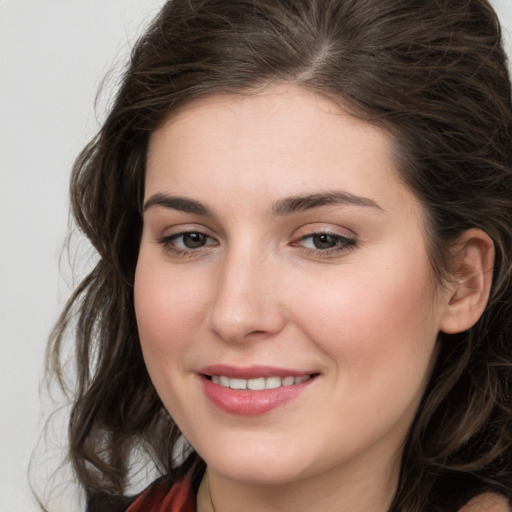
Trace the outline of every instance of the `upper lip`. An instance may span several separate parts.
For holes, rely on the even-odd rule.
[[[217,364],[213,365],[209,365],[202,368],[197,372],[200,374],[210,376],[223,376],[231,378],[236,378],[249,379],[261,377],[279,377],[283,378],[289,376],[298,377],[296,376],[310,375],[318,373],[313,371],[303,371],[270,366],[261,366],[239,367],[221,364]]]

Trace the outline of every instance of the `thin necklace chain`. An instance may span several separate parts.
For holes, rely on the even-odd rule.
[[[208,491],[210,502],[213,512],[217,512],[215,508],[211,492],[211,488],[210,483],[209,472],[207,475]]]

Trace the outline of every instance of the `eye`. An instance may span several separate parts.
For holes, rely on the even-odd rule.
[[[162,237],[159,241],[160,244],[164,245],[167,250],[180,254],[199,250],[207,246],[212,246],[217,245],[217,242],[211,237],[206,234],[199,231],[189,231],[172,234],[168,236]]]
[[[207,244],[209,237],[203,233],[197,232],[188,232],[181,234],[175,235],[170,239],[178,246],[188,249],[196,249],[202,247]]]
[[[326,256],[335,255],[355,247],[357,243],[355,239],[347,237],[338,233],[326,232],[315,232],[303,236],[291,244],[293,246],[299,247],[310,253],[316,254],[322,256]]]
[[[318,249],[322,250],[331,249],[336,247],[344,243],[347,239],[338,235],[331,234],[327,233],[316,233],[302,238],[303,244],[306,247],[313,249]]]

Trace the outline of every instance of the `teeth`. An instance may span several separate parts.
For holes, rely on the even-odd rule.
[[[254,378],[256,379],[251,379],[247,380],[247,389],[254,390],[261,390],[265,389],[265,378]]]
[[[216,384],[238,390],[255,390],[274,389],[283,386],[289,386],[302,383],[309,379],[309,375],[297,376],[299,377],[288,376],[283,378],[274,376],[265,378],[263,377],[250,379],[232,378],[224,376],[212,376],[211,381]]]
[[[229,387],[232,389],[242,390],[247,389],[247,379],[231,378],[229,380]]]
[[[266,389],[274,389],[282,386],[282,379],[279,377],[269,377],[267,378],[266,379],[266,386],[265,384]]]
[[[295,378],[291,376],[288,376],[282,379],[282,385],[285,386],[289,386],[294,384]]]

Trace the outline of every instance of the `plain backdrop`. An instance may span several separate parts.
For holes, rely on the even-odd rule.
[[[35,512],[39,509],[30,491],[27,478],[29,459],[43,425],[44,411],[40,401],[39,387],[41,382],[46,339],[69,292],[72,277],[61,253],[67,232],[68,218],[67,186],[70,168],[77,153],[95,133],[104,115],[101,101],[98,110],[94,108],[96,92],[104,76],[110,71],[112,83],[126,61],[130,46],[162,4],[162,0],[0,0],[0,510],[11,512]],[[494,0],[494,4],[504,26],[509,56],[512,52],[509,32],[512,32],[512,0]],[[71,505],[64,504],[61,511],[69,512]],[[65,431],[59,437],[65,440]]]

